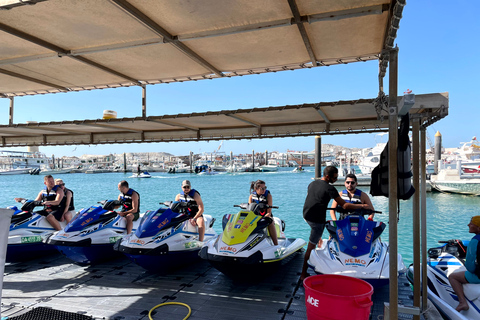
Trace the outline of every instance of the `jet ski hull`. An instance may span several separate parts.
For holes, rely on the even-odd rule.
[[[110,244],[99,244],[82,247],[83,246],[76,246],[54,245],[57,250],[71,260],[80,265],[93,264],[106,261],[111,260],[122,257],[122,255],[117,252],[113,250],[113,244],[109,243]]]
[[[6,258],[6,262],[12,262],[29,260],[41,257],[47,255],[55,254],[58,251],[53,246],[45,244],[41,242],[35,242],[37,243],[21,244],[9,244],[7,247]]]
[[[189,216],[173,211],[169,208],[145,213],[145,217],[140,223],[138,230],[130,235],[124,237],[115,244],[114,249],[126,255],[129,259],[145,269],[152,272],[159,273],[164,273],[178,267],[194,262],[199,258],[198,253],[204,242],[197,241],[199,236],[197,227],[192,225],[189,221]],[[203,214],[206,228],[204,238],[205,242],[216,236],[213,226],[215,220],[209,215]]]
[[[230,278],[240,278],[245,277],[245,274],[249,274],[249,277],[262,277],[274,272],[297,256],[297,255],[306,243],[304,240],[292,238],[287,239],[283,238],[278,239],[279,245],[277,246],[272,245],[265,236],[262,240],[253,236],[246,241],[246,243],[259,243],[258,247],[253,250],[240,252],[243,247],[245,247],[245,243],[236,246],[228,246],[219,239],[217,241],[212,240],[203,247],[200,251],[199,256],[203,259],[207,260],[212,266]]]
[[[458,257],[464,258],[467,241],[454,240],[449,240],[446,245],[437,248],[433,248],[428,251],[429,257],[427,261],[427,287],[428,299],[435,305],[438,310],[446,319],[457,320],[480,319],[480,284],[463,284],[465,296],[469,305],[469,310],[458,312],[454,309],[458,304],[458,299],[450,284],[448,277],[451,273],[456,272],[465,271],[466,269],[461,261]],[[409,266],[407,274],[407,278],[413,285],[413,265]],[[461,250],[459,241],[463,244]]]

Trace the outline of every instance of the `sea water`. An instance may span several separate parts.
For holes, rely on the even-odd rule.
[[[181,191],[181,184],[184,179],[190,180],[193,188],[199,191],[203,200],[206,214],[212,215],[216,220],[214,228],[217,232],[221,232],[221,223],[223,215],[239,212],[233,205],[248,202],[250,183],[258,179],[264,180],[273,197],[273,204],[280,207],[273,210],[273,214],[285,221],[286,226],[285,233],[287,237],[301,238],[308,242],[310,228],[303,219],[302,212],[308,186],[314,177],[314,168],[308,168],[302,173],[292,172],[293,168],[280,168],[278,172],[252,173],[221,173],[214,175],[151,173],[152,178],[133,178],[131,172],[119,173],[85,174],[81,173],[69,174],[59,174],[53,178],[62,178],[68,188],[73,190],[76,210],[94,205],[99,201],[109,199],[117,199],[119,192],[117,187],[120,180],[127,180],[132,188],[139,192],[142,212],[159,208],[161,203],[174,200],[176,195]],[[460,239],[469,239],[474,235],[468,233],[468,224],[472,216],[480,214],[480,197],[427,192],[427,248],[437,246],[439,240]],[[19,204],[13,201],[15,197],[34,199],[43,187],[43,176],[19,175],[0,176],[0,185],[3,195],[0,200],[0,208]],[[400,209],[398,225],[398,250],[407,264],[411,263],[413,253],[412,200],[400,201]],[[383,212],[374,219],[388,224],[388,199],[384,197],[371,197],[375,210]],[[381,238],[388,242],[388,225]],[[365,192],[369,193],[369,187],[358,187]],[[327,220],[331,216],[327,211]],[[324,232],[324,239],[329,236]],[[338,191],[345,189],[338,187]]]

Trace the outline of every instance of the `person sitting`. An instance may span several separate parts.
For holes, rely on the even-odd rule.
[[[204,240],[205,228],[205,223],[203,215],[204,207],[202,199],[199,192],[196,190],[191,188],[191,184],[189,180],[184,180],[182,183],[182,189],[181,193],[177,194],[175,201],[188,202],[195,201],[198,207],[198,211],[193,218],[190,219],[190,223],[194,226],[198,226],[198,232],[199,236],[198,240],[202,242]]]
[[[127,234],[130,234],[133,228],[133,221],[135,221],[139,218],[140,206],[140,197],[139,193],[129,187],[128,181],[122,180],[118,185],[118,190],[121,192],[117,199],[123,202],[122,211],[118,213],[118,214],[126,219],[126,224]]]
[[[40,191],[35,200],[36,201],[41,201],[44,206],[43,210],[36,212],[41,215],[45,215],[47,220],[54,229],[58,231],[61,230],[60,222],[64,212],[64,208],[62,204],[62,200],[64,197],[64,193],[60,186],[55,185],[54,178],[50,175],[46,175],[44,178],[44,183],[45,187]],[[14,201],[20,202],[27,199],[21,198],[15,198]]]
[[[259,203],[264,203],[272,207],[272,196],[270,192],[266,189],[265,182],[261,180],[251,181],[250,194],[248,201],[249,204],[254,202]],[[272,218],[272,223],[269,224],[268,229],[271,238],[274,245],[278,245],[278,241],[276,229],[273,220],[273,216],[271,212],[272,208],[267,208],[267,213],[263,216]]]
[[[472,217],[468,225],[469,229],[469,233],[474,233],[475,235],[470,241],[467,247],[467,252],[465,262],[466,271],[459,271],[451,273],[448,278],[451,285],[458,298],[459,303],[456,309],[457,311],[468,310],[469,306],[465,297],[463,288],[463,284],[471,283],[476,284],[480,284],[480,267],[477,263],[480,259],[480,249],[479,245],[480,239],[480,215]]]
[[[65,184],[62,179],[55,179],[55,184],[60,187],[63,191],[64,192],[64,196],[62,200],[62,205],[64,208],[64,212],[60,220],[60,222],[64,221],[65,220],[68,224],[71,220],[75,213],[74,202],[73,191],[65,187]]]
[[[357,177],[353,174],[346,174],[345,181],[345,185],[346,189],[341,192],[340,195],[343,200],[348,203],[357,204],[367,204],[373,211],[374,208],[370,199],[368,195],[357,188]],[[337,221],[335,210],[331,210],[330,213],[332,220]],[[349,213],[340,213],[339,221],[340,220],[344,219]],[[332,208],[337,208],[338,206],[337,202],[334,199],[332,203]],[[369,215],[368,220],[373,220],[374,214],[373,212]]]

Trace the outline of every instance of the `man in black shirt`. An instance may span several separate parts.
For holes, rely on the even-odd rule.
[[[368,204],[358,204],[346,203],[340,196],[336,189],[332,184],[338,179],[338,169],[333,166],[328,166],[324,169],[323,176],[320,180],[316,180],[310,183],[308,187],[308,191],[303,210],[303,216],[306,221],[311,227],[311,232],[307,249],[305,254],[301,277],[302,282],[307,276],[308,261],[310,257],[311,252],[316,246],[322,236],[326,221],[326,210],[331,199],[334,199],[338,205],[347,210],[352,210],[364,208],[367,209],[371,209]]]

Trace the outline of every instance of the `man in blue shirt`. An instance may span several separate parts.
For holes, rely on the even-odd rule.
[[[474,233],[475,235],[469,243],[467,249],[465,264],[467,271],[456,272],[452,273],[449,277],[450,284],[457,295],[459,303],[456,309],[457,311],[468,310],[469,306],[464,295],[463,284],[470,283],[480,284],[480,267],[477,261],[480,261],[480,252],[479,248],[480,234],[480,216],[474,216],[468,225],[470,233]]]

